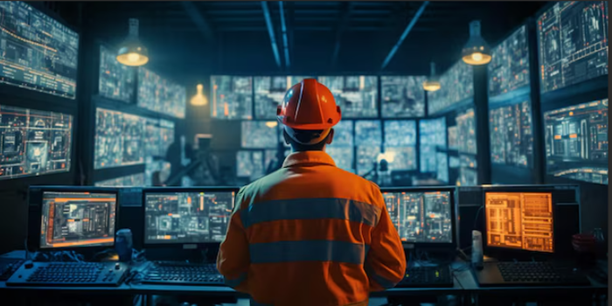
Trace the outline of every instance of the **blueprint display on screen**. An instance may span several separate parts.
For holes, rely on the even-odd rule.
[[[449,183],[449,172],[448,157],[447,153],[443,152],[437,152],[436,154],[437,170],[437,174],[436,179],[446,184]]]
[[[428,106],[428,115],[431,115],[444,112],[456,104],[474,96],[474,84],[473,69],[472,67],[461,60],[440,76],[441,88],[434,92],[429,93]]]
[[[436,154],[437,148],[446,149],[446,118],[442,117],[442,118],[422,120],[419,121],[419,128],[420,160],[420,170],[422,173],[435,172],[437,171],[436,161]]]
[[[385,146],[393,147],[402,146],[416,146],[416,122],[411,120],[389,120],[384,122],[385,140],[384,142]]]
[[[10,106],[0,105],[0,180],[28,176],[36,176],[54,173],[69,172],[71,165],[71,158],[73,126],[73,117],[68,114],[36,110]]]
[[[541,92],[544,93],[562,88],[608,74],[608,1],[564,1],[556,3],[537,18],[538,47],[540,63]]]
[[[118,62],[116,58],[117,52],[114,52],[104,46],[100,46],[100,60],[98,88],[98,94],[106,98],[117,100],[128,103],[132,103],[135,92],[135,68],[124,65]]]
[[[491,163],[498,164],[516,166],[525,168],[533,166],[533,138],[531,114],[531,105],[529,100],[516,104],[497,108],[490,110],[490,137]]]
[[[211,86],[212,90],[211,95],[211,118],[215,119],[238,120],[242,119],[249,120],[253,118],[252,110],[253,102],[253,82],[252,77],[232,76],[211,76]],[[275,109],[274,114],[277,114]]]
[[[273,149],[277,148],[278,142],[278,129],[275,121],[243,121],[241,124],[242,129],[241,134],[241,140],[242,148],[265,149]]]
[[[360,146],[380,146],[382,142],[381,122],[377,120],[356,120],[355,123],[355,145]]]
[[[362,176],[373,170],[378,157],[381,152],[380,146],[357,146],[357,160],[356,169],[358,175]]]
[[[426,76],[380,76],[381,88],[381,99],[382,114],[383,118],[400,118],[425,117],[425,92],[423,88],[423,84],[426,79]]]
[[[138,97],[137,102],[138,106],[152,111],[169,115],[178,118],[185,118],[186,106],[186,88],[168,80],[163,78],[157,74],[141,66],[138,71]]]
[[[473,108],[458,113],[456,117],[457,128],[458,150],[460,153],[477,154],[476,131],[475,113]]]
[[[415,146],[401,147],[389,147],[385,146],[384,148],[386,156],[390,156],[392,160],[387,160],[389,164],[389,170],[394,171],[413,170],[417,170],[417,161],[416,148]]]
[[[74,31],[24,2],[14,1],[0,1],[0,83],[7,84],[62,97],[74,99],[76,95],[79,45],[79,34]]]
[[[496,47],[492,49],[492,61],[488,64],[489,86],[489,96],[492,97],[514,91],[520,88],[529,86],[529,50],[527,36],[527,25],[522,26]]]
[[[329,88],[335,98],[336,102],[341,108],[343,118],[372,118],[378,116],[378,78],[375,76],[321,76],[317,78],[319,82]]]
[[[544,113],[544,124],[545,132],[547,172],[549,175],[600,184],[608,184],[608,99],[604,99],[553,110]]]

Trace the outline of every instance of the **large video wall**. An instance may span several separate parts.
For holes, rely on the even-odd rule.
[[[329,88],[342,109],[343,120],[335,128],[334,142],[325,149],[339,168],[361,175],[371,175],[380,155],[384,152],[389,162],[389,171],[418,171],[417,132],[417,119],[425,116],[426,94],[422,88],[423,76],[322,76],[315,78]],[[241,149],[236,156],[236,176],[253,180],[264,175],[278,163],[278,156],[286,156],[289,152],[289,146],[283,141],[282,128],[276,121],[276,108],[281,103],[288,88],[312,76],[211,76],[211,119],[216,120],[232,120],[241,121]]]

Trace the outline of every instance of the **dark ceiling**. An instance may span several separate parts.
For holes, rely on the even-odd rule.
[[[286,67],[284,58],[280,8],[279,2],[266,2],[280,57],[281,68],[276,63],[262,5],[260,1],[237,2],[83,2],[83,14],[85,25],[93,35],[112,45],[116,45],[127,35],[127,20],[131,17],[140,19],[140,37],[152,54],[150,65],[162,73],[192,77],[203,74],[226,73],[264,74],[269,73],[379,73],[383,62],[421,6],[424,2],[283,2],[288,39],[290,66]],[[439,70],[443,71],[458,60],[461,48],[468,38],[468,23],[476,18],[482,21],[482,35],[493,46],[529,17],[533,16],[547,2],[430,2],[384,71],[391,73],[428,74],[429,61],[437,61]]]

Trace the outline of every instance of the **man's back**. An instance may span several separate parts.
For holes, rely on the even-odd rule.
[[[237,207],[232,218],[226,239],[221,246],[218,259],[218,269],[226,278],[228,283],[240,291],[247,292],[259,303],[266,305],[362,305],[366,305],[369,292],[393,287],[403,276],[406,264],[399,236],[391,223],[381,194],[376,185],[353,174],[337,168],[330,156],[321,151],[309,151],[290,154],[281,169],[241,189],[237,197]]]

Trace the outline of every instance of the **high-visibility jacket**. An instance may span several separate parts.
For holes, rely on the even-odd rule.
[[[242,188],[236,196],[236,207],[232,215],[225,240],[221,244],[217,260],[217,268],[231,287],[251,295],[252,305],[297,306],[303,305],[314,306],[367,305],[369,292],[383,290],[394,287],[403,277],[407,266],[401,240],[391,221],[382,195],[377,185],[358,176],[337,168],[332,158],[323,151],[309,151],[289,154],[281,169]]]

